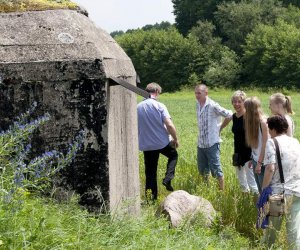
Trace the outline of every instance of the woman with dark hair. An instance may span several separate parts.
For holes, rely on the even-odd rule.
[[[272,194],[279,194],[284,193],[287,201],[286,226],[286,230],[289,249],[300,249],[300,145],[297,139],[287,136],[286,133],[289,127],[288,122],[284,116],[276,115],[266,119],[271,137],[267,142],[265,152],[264,163],[266,167],[263,182],[262,188],[272,187]],[[282,216],[277,217],[269,216],[269,224],[264,236],[264,243],[271,246],[275,241],[282,222]],[[273,137],[277,140],[279,148],[284,180],[284,184],[281,183],[275,144]]]

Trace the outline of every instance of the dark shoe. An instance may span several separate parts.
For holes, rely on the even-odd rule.
[[[166,182],[162,181],[164,182],[162,183],[166,188],[168,191],[174,191],[173,187],[171,185],[171,181]]]

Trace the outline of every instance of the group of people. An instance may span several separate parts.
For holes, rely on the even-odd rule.
[[[247,97],[245,92],[239,90],[234,93],[231,100],[235,113],[224,108],[208,97],[208,87],[202,83],[195,87],[196,107],[197,120],[199,129],[197,151],[197,164],[200,175],[207,181],[210,174],[218,180],[220,190],[224,190],[224,178],[220,158],[221,131],[232,121],[232,131],[234,138],[234,151],[233,160],[239,182],[243,192],[250,192],[260,195],[265,188],[271,187],[273,193],[284,193],[288,201],[288,207],[286,220],[288,244],[296,249],[300,249],[300,145],[298,140],[294,138],[294,123],[291,117],[292,112],[291,98],[280,93],[273,94],[270,98],[269,105],[272,115],[268,119],[263,113],[260,101],[257,97]],[[157,167],[160,153],[168,158],[166,173],[162,183],[168,191],[174,191],[171,182],[174,177],[178,157],[177,148],[179,144],[175,126],[165,105],[159,102],[158,98],[161,92],[161,87],[156,83],[149,83],[146,88],[149,97],[138,104],[138,121],[139,147],[144,155],[146,182],[145,191],[151,195],[151,199],[157,199]],[[270,247],[275,241],[277,233],[281,226],[282,218],[270,216],[269,225],[265,232],[264,240]],[[278,160],[273,139],[275,136],[278,141],[285,183],[280,182],[278,167]]]

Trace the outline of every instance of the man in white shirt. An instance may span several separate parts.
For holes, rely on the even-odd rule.
[[[222,107],[217,103],[212,100],[208,97],[208,88],[205,84],[201,84],[196,86],[195,91],[195,96],[197,100],[197,117],[199,133],[198,139],[197,156],[197,161],[199,173],[207,179],[211,170],[212,175],[218,179],[219,183],[220,190],[224,190],[224,178],[220,161],[220,142],[221,140],[219,135],[221,123],[222,121],[221,117],[224,117],[226,119],[231,119],[232,115],[232,111],[226,109]]]

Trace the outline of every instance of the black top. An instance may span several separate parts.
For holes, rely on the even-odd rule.
[[[245,135],[244,125],[243,116],[239,117],[236,116],[236,113],[234,113],[232,119],[233,122],[232,131],[234,135],[234,152],[237,153],[238,153],[241,158],[241,162],[242,166],[248,161],[250,160],[251,156],[251,148],[247,146],[246,142]]]

